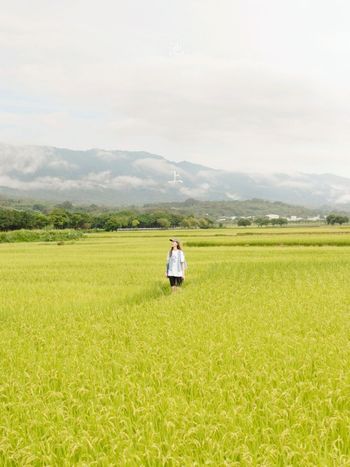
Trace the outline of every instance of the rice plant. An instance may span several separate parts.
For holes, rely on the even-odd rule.
[[[190,246],[203,232],[183,232],[187,243],[185,251],[189,267],[185,284],[181,293],[171,295],[164,274],[165,255],[169,247],[169,232],[136,232],[88,235],[78,242],[61,247],[55,243],[21,243],[0,245],[0,421],[0,465],[9,465],[247,465],[350,465],[350,318],[349,280],[350,250],[347,246],[331,246],[340,236],[328,228],[323,246],[294,244],[277,247],[285,236],[272,235],[273,243],[259,247],[225,244],[235,238],[238,230],[206,231],[208,241],[215,242],[219,233],[225,236],[220,248],[209,245],[204,248]]]

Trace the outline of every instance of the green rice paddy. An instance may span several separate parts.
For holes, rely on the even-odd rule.
[[[244,466],[350,466],[350,228],[284,229],[229,229],[206,231],[162,231],[91,234],[74,243],[22,243],[0,244],[0,466],[49,465]],[[184,240],[188,270],[184,288],[173,295],[164,275],[166,254],[172,234]]]

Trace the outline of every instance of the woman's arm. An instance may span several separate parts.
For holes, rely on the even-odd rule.
[[[185,257],[183,252],[181,252],[181,259],[180,259],[182,275],[182,278],[185,279]]]
[[[169,253],[167,256],[166,265],[165,272],[165,276],[168,277],[168,273],[169,261]]]

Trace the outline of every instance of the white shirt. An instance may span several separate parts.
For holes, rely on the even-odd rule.
[[[171,256],[167,256],[167,274],[168,276],[181,277],[183,276],[183,267],[181,263],[185,263],[185,258],[184,254],[182,250],[173,250]]]

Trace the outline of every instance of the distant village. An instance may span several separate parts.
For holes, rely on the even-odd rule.
[[[288,223],[293,223],[314,222],[321,223],[326,222],[326,216],[324,215],[311,216],[301,217],[294,215],[284,217],[277,214],[268,214],[260,217],[256,216],[222,216],[216,220],[217,222],[226,223],[230,222],[234,223],[238,223],[242,219],[248,220],[252,223],[256,223],[257,219],[258,220],[266,219],[266,224],[269,223],[273,224],[275,223],[279,224],[282,219]]]

